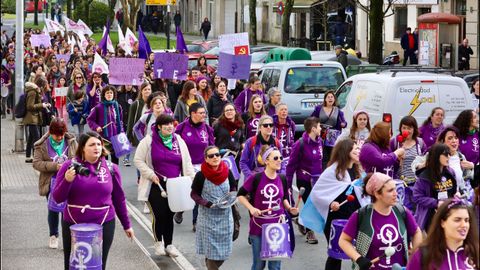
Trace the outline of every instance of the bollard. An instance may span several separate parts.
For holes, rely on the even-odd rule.
[[[16,122],[15,137],[15,146],[14,151],[18,153],[20,153],[25,151],[24,144],[24,126],[21,120],[18,120],[14,122]]]
[[[102,264],[103,228],[101,225],[89,223],[83,223],[70,226],[71,234],[71,241],[70,270],[102,270]]]
[[[330,234],[330,238],[327,252],[329,257],[342,260],[348,260],[350,259],[343,251],[339,246],[338,244],[339,238],[348,220],[342,219],[337,219],[332,221],[331,226]]]

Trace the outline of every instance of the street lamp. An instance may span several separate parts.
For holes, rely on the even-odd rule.
[[[24,1],[18,1],[16,5],[16,30],[15,28],[16,39],[15,46],[16,44],[15,53],[15,86],[14,105],[19,98],[24,92],[24,64],[23,60],[24,44],[23,36],[24,28]],[[21,119],[15,119],[16,124],[15,137],[14,152],[24,152],[24,126],[22,123]]]

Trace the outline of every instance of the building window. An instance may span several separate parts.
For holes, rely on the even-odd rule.
[[[431,13],[431,8],[429,7],[420,7],[419,9],[418,7],[418,12],[417,16],[419,16],[427,13]]]
[[[280,26],[282,23],[282,15],[280,15],[277,11],[276,16],[276,22],[277,26]]]
[[[466,0],[457,0],[455,4],[455,14],[458,15],[466,15]]]
[[[394,38],[401,38],[401,36],[405,33],[407,26],[407,7],[395,7],[395,19],[394,34]]]

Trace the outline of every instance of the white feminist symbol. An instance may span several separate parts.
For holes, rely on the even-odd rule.
[[[91,260],[92,256],[92,247],[89,243],[83,242],[76,242],[74,246],[74,253],[73,251],[74,257],[73,255],[72,261],[75,262],[75,261],[79,264],[75,265],[75,269],[79,269],[84,270],[88,267],[84,264],[87,263]]]
[[[118,141],[121,145],[122,143],[122,149],[126,149],[126,150],[130,149],[130,145],[128,143],[128,139],[125,134],[126,133],[120,133],[118,136]]]
[[[200,136],[201,138],[203,143],[209,142],[206,140],[208,139],[208,135],[206,131],[205,133],[205,130],[203,130],[200,132]]]
[[[106,183],[105,179],[107,175],[106,174],[106,169],[103,167],[101,167],[98,173],[98,178],[101,179],[97,182],[102,183]]]
[[[389,166],[385,168],[384,167],[385,174],[389,176],[391,176],[390,173],[391,170],[393,174],[393,166]]]
[[[399,235],[398,231],[397,230],[394,225],[388,224],[386,224],[381,227],[379,235],[378,233],[377,235],[377,239],[380,239],[382,243],[388,245],[384,247],[380,247],[379,250],[384,250],[392,246],[393,243],[398,239]],[[390,265],[390,258],[388,255],[386,258],[386,263]]]
[[[172,145],[172,151],[173,149],[176,153],[177,154],[181,154],[179,152],[179,148],[177,142],[174,142]]]
[[[286,234],[283,227],[280,224],[276,223],[272,223],[274,224],[269,224],[266,229],[266,239],[270,250],[274,252],[278,251],[281,246],[281,243],[284,241]]]
[[[478,152],[479,151],[479,147],[478,140],[477,138],[473,138],[472,142],[473,150],[474,152]]]
[[[258,130],[259,119],[258,118],[254,118],[251,124],[252,128],[253,127],[252,131],[256,134]]]
[[[263,204],[267,204],[268,205],[268,209],[272,208],[273,203],[274,204],[278,205],[278,202],[275,200],[273,200],[275,196],[276,196],[279,194],[279,190],[277,186],[273,184],[269,183],[271,184],[267,184],[261,192],[268,201],[262,201]],[[272,211],[268,211],[269,215],[271,212]]]

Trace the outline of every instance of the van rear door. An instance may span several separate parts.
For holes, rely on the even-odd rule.
[[[466,82],[459,78],[446,77],[439,79],[438,83],[439,95],[439,104],[445,111],[445,118],[444,122],[447,124],[451,124],[463,110],[472,109],[476,109],[471,95]]]

